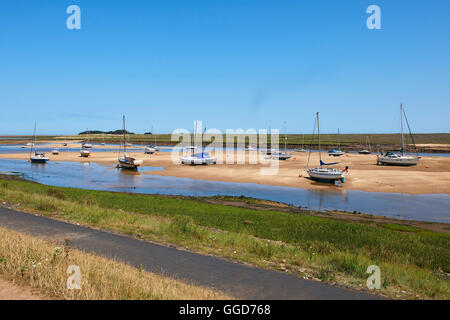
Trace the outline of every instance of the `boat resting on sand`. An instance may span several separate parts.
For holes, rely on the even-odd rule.
[[[408,166],[412,166],[417,165],[418,162],[421,157],[416,156],[402,155],[397,154],[391,151],[389,151],[382,155],[377,156],[377,165],[387,165]]]
[[[83,148],[80,152],[80,156],[83,157],[89,157],[90,155],[90,151],[86,149]]]
[[[311,179],[322,181],[333,181],[331,182],[338,181],[345,182],[345,178],[348,171],[348,166],[344,170],[340,170],[335,168],[327,168],[323,166],[335,165],[339,162],[329,163],[324,163],[321,158],[320,130],[319,117],[319,111],[316,114],[316,119],[318,131],[319,160],[319,166],[314,168],[309,168],[309,156],[305,171],[307,172]]]
[[[141,160],[137,160],[134,158],[128,156],[127,153],[124,153],[124,157],[120,158],[119,156],[118,161],[118,166],[119,168],[130,169],[136,169],[144,162]]]
[[[283,152],[275,152],[271,154],[271,159],[278,160],[287,160],[293,157],[293,155],[289,153]]]
[[[201,152],[203,153],[192,154],[194,155],[184,157],[180,157],[181,164],[198,165],[205,165],[216,164],[217,162],[217,158],[213,157],[211,157],[209,153],[205,152]]]
[[[340,156],[345,155],[345,152],[339,149],[333,149],[329,151],[328,150],[328,155],[331,156],[337,157]]]
[[[325,168],[320,166],[315,168],[311,168],[306,170],[310,177],[317,180],[325,180],[332,181],[339,180],[344,183],[347,172],[347,170],[342,170],[331,168]]]

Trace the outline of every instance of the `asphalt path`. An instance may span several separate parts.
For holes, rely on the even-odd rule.
[[[175,248],[135,239],[131,237],[93,229],[44,217],[16,211],[6,208],[0,208],[0,226],[5,228],[45,239],[60,241],[69,239],[73,247],[83,251],[119,260],[133,266],[141,266],[146,270],[174,278],[185,282],[217,289],[241,299],[343,299],[347,300],[376,299],[373,295],[301,278],[286,273],[254,267],[216,257],[199,254]]]

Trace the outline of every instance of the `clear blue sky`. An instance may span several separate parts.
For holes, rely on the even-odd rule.
[[[311,133],[315,111],[321,111],[322,132],[363,133],[399,132],[399,104],[403,103],[414,132],[450,132],[450,1],[316,0],[275,1],[215,0],[140,0],[84,0],[1,0],[0,5],[0,134],[31,134],[36,119],[39,134],[76,133],[87,128],[105,130],[121,128],[121,114],[126,113],[128,129],[137,132],[149,131],[153,125],[157,132],[169,132],[177,128],[192,128],[192,120],[203,120],[207,128],[282,128],[286,119],[288,132]],[[382,30],[367,30],[366,25],[366,9],[371,3],[381,6]],[[66,7],[72,4],[80,5],[82,15],[82,30],[66,29]]]

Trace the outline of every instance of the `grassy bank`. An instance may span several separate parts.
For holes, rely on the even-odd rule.
[[[382,273],[382,288],[378,292],[394,298],[450,298],[448,275],[450,271],[450,238],[448,234],[408,226],[401,222],[396,223],[370,222],[363,220],[345,220],[316,216],[310,212],[298,210],[294,213],[272,208],[245,208],[236,206],[234,202],[249,203],[259,201],[246,199],[226,199],[223,204],[212,203],[211,199],[191,199],[150,195],[142,195],[50,187],[34,183],[14,180],[0,180],[0,201],[5,201],[20,210],[33,212],[51,217],[121,232],[140,238],[186,247],[192,250],[247,262],[266,268],[271,268],[295,273],[300,276],[356,288],[365,288],[367,276],[366,270],[369,265],[379,265]]]
[[[344,148],[349,149],[355,148],[358,149],[365,146],[366,142],[366,135],[369,139],[370,143],[373,147],[378,146],[392,146],[399,147],[401,142],[400,134],[321,134],[321,142],[323,146],[335,146],[339,141]],[[152,135],[136,134],[127,136],[130,143],[148,145],[148,144],[167,145],[174,145],[179,143],[175,141],[171,141],[171,134],[157,134]],[[414,134],[414,139],[416,144],[450,144],[450,133],[433,133],[429,134]],[[107,143],[121,143],[122,135],[117,135],[107,134],[103,135],[99,134],[90,134],[89,137],[92,142],[99,143],[104,141]],[[84,140],[87,135],[73,135],[71,136],[37,136],[37,142],[41,141],[64,140],[68,142],[75,140]],[[303,144],[303,135],[299,134],[287,134],[287,145],[291,147],[296,148]],[[1,139],[0,144],[6,144],[25,143],[30,141],[31,137],[22,137],[25,139]],[[313,138],[312,134],[304,134],[304,142],[306,146],[312,145],[315,146],[318,144],[317,136]],[[284,134],[280,134],[278,143],[280,147],[284,147]],[[205,137],[204,142],[207,144],[211,143],[210,139]],[[407,143],[411,143],[409,135],[406,135]],[[269,144],[271,140],[270,134],[267,138]],[[225,141],[225,135],[223,135],[223,141]],[[245,142],[248,143],[248,137]]]
[[[4,229],[0,227],[0,273],[7,279],[19,284],[32,287],[42,295],[50,299],[187,299],[227,299],[228,297],[216,291],[190,285],[131,267],[122,263],[82,252],[71,248],[68,243],[62,245],[45,241]],[[81,276],[81,290],[69,290],[66,283],[69,276],[66,272],[69,265],[79,265]]]

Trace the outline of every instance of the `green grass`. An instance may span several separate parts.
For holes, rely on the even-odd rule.
[[[325,146],[334,146],[340,141],[342,146],[358,146],[366,144],[366,137],[367,135],[372,146],[378,145],[382,146],[395,145],[400,145],[401,138],[399,134],[321,134],[321,143]],[[130,143],[143,144],[154,144],[156,139],[156,145],[173,145],[179,143],[176,141],[171,141],[171,134],[158,134],[150,135],[136,134],[134,135],[128,135],[127,138]],[[450,144],[450,133],[441,133],[421,134],[414,134],[415,144]],[[116,143],[120,143],[122,138],[120,135],[98,134],[89,134],[90,141],[97,142]],[[287,134],[287,144],[291,146],[299,146],[303,144],[303,135],[299,134]],[[318,144],[317,136],[313,137],[310,133],[304,135],[304,140],[305,146],[314,145]],[[38,136],[36,141],[57,140],[61,140],[61,136]],[[24,140],[1,140],[0,143],[17,143],[28,142],[32,137],[23,136]],[[84,135],[70,135],[66,136],[68,142],[71,140],[83,140],[87,137]],[[284,146],[284,134],[280,134],[279,139],[279,145]],[[411,143],[409,135],[406,135],[407,143]],[[205,144],[212,142],[205,138]],[[270,135],[267,138],[269,144],[271,140]],[[225,141],[225,134],[222,139]],[[248,137],[245,142],[248,143]]]
[[[271,210],[257,210],[211,203],[202,199],[190,199],[151,195],[143,195],[51,187],[29,182],[11,180],[0,183],[0,200],[20,204],[20,208],[70,221],[126,233],[140,238],[186,246],[194,250],[249,262],[263,267],[287,270],[318,279],[357,287],[365,285],[367,266],[375,264],[382,268],[384,294],[395,297],[399,294],[403,297],[412,298],[418,295],[425,298],[449,298],[449,284],[444,275],[450,273],[450,235],[397,224],[368,224],[315,216],[306,211],[300,214]]]

